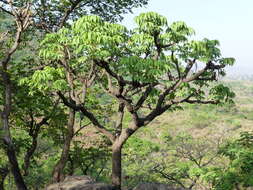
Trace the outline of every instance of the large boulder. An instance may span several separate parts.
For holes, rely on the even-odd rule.
[[[67,176],[63,182],[53,184],[47,187],[46,190],[114,190],[112,186],[104,183],[98,183],[90,177],[88,176],[69,176],[68,178]]]
[[[166,184],[154,183],[142,183],[144,184],[140,184],[136,186],[133,190],[185,190],[187,189],[179,188],[175,188],[170,186]]]

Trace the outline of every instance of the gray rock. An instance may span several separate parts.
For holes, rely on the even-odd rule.
[[[89,176],[77,176],[73,175],[75,176],[67,176],[64,180],[64,182],[74,181],[78,181],[83,180],[91,182],[95,182],[95,180]]]
[[[46,190],[113,190],[113,187],[110,185],[103,183],[98,183],[90,177],[88,176],[67,176],[63,182],[53,184],[47,187]]]

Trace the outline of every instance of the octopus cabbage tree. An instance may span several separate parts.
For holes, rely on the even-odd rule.
[[[80,113],[91,122],[94,128],[108,138],[111,144],[112,156],[112,183],[116,188],[121,189],[122,157],[122,149],[127,140],[142,127],[147,126],[155,119],[162,114],[180,109],[186,104],[221,104],[225,102],[231,102],[234,94],[229,88],[216,81],[225,75],[225,68],[233,64],[235,59],[222,57],[218,40],[204,39],[200,41],[194,40],[194,30],[182,22],[174,22],[169,24],[166,18],[154,12],[150,12],[141,14],[134,19],[138,27],[130,31],[123,25],[107,22],[98,16],[91,15],[83,17],[74,22],[70,28],[63,28],[57,32],[48,34],[41,43],[40,56],[44,59],[45,69],[35,72],[29,83],[32,88],[38,88],[43,91],[52,91],[59,96],[64,104],[69,108]]]

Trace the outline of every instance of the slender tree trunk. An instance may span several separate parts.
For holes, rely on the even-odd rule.
[[[4,168],[0,168],[0,190],[4,190],[4,181],[6,178],[9,172],[8,168],[6,167],[2,167]]]
[[[11,138],[9,124],[9,117],[11,110],[11,101],[12,97],[11,86],[11,82],[10,77],[7,71],[7,66],[5,65],[4,64],[2,74],[4,90],[3,96],[4,98],[4,103],[3,110],[1,113],[1,117],[2,121],[0,130],[1,140],[3,140],[3,141],[10,165],[10,168],[13,175],[18,190],[27,190],[27,188],[24,182],[23,177],[21,174],[20,170],[15,151],[14,145]]]
[[[9,144],[6,149],[7,149],[7,155],[11,166],[11,170],[14,177],[14,180],[18,190],[27,190],[27,188],[24,181],[23,176],[21,174],[17,160],[14,147],[13,145]]]
[[[32,158],[35,151],[36,151],[37,145],[37,140],[40,129],[40,125],[36,125],[35,128],[35,129],[30,135],[32,138],[32,143],[31,147],[29,147],[26,153],[24,160],[24,176],[27,176],[29,173],[28,169],[29,170],[31,158]]]
[[[75,116],[75,112],[74,110],[70,108],[69,111],[69,115],[67,127],[68,127],[68,131],[63,148],[60,160],[57,163],[54,168],[53,173],[53,182],[58,182],[62,180],[63,178],[63,171],[65,167],[67,161],[69,157],[69,154],[70,146],[74,133]]]
[[[117,143],[116,141],[112,147],[112,184],[117,190],[121,190],[121,178],[122,168],[121,161],[122,157],[121,153],[122,149],[122,145],[119,145],[118,141]]]
[[[24,159],[24,176],[30,175],[29,174],[29,169],[31,160],[37,148],[38,140],[39,133],[42,126],[49,123],[46,122],[50,119],[50,116],[47,116],[42,119],[39,123],[36,123],[34,120],[33,114],[31,111],[31,121],[29,122],[30,124],[29,135],[32,139],[32,143],[30,147],[27,148],[26,153]],[[58,104],[59,103],[58,100],[53,108],[52,112],[54,112],[54,110]]]

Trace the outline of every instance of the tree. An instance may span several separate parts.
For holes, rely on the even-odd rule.
[[[228,166],[219,167],[215,166],[211,168],[203,174],[202,178],[206,180],[211,183],[212,183],[213,189],[225,190],[230,190],[237,189],[235,190],[245,189],[253,186],[252,176],[253,172],[252,162],[253,158],[253,136],[252,132],[241,132],[240,137],[227,143],[220,148],[220,155],[226,157],[229,161]]]
[[[28,0],[31,4],[32,9],[37,13],[33,15],[33,20],[36,28],[42,31],[47,32],[56,31],[65,26],[84,15],[91,14],[98,15],[108,21],[117,21],[122,20],[123,16],[122,15],[132,11],[132,9],[143,6],[147,4],[148,0],[123,0],[119,1],[103,0],[38,0]],[[0,0],[1,4],[0,9],[3,11],[9,13],[10,6],[7,0]],[[18,1],[13,1],[12,6],[17,7],[24,6],[27,1],[25,0],[20,0]]]
[[[117,21],[123,19],[122,14],[130,12],[133,8],[140,7],[147,4],[148,0],[125,0],[121,1],[101,0],[67,0],[63,1],[55,0],[46,0],[42,1],[34,1],[34,8],[38,13],[35,17],[36,23],[38,27],[43,29],[47,31],[58,30],[64,26],[68,25],[68,21],[72,21],[77,19],[84,15],[92,14],[101,16],[103,18],[108,21]]]
[[[201,179],[202,174],[206,172],[210,167],[217,166],[220,161],[220,157],[221,157],[218,153],[220,144],[223,140],[221,136],[217,138],[204,138],[202,137],[194,138],[190,135],[184,133],[175,137],[167,136],[165,143],[166,145],[164,149],[158,157],[152,167],[151,171],[160,174],[161,178],[165,179],[169,182],[181,187],[185,189],[196,189],[204,187],[204,189],[208,189]]]
[[[70,144],[72,139],[74,135],[74,131],[75,117],[75,112],[74,110],[70,108],[69,111],[68,125],[67,123],[68,132],[65,141],[64,146],[62,149],[62,154],[60,159],[55,166],[53,172],[53,180],[56,182],[60,181],[62,178],[62,172],[65,166],[67,161],[68,161],[69,157]]]
[[[195,32],[183,22],[175,22],[168,26],[166,18],[156,13],[151,12],[142,14],[135,18],[138,27],[132,31],[128,31],[124,26],[103,21],[99,16],[84,16],[74,23],[70,29],[64,28],[55,33],[48,34],[42,42],[40,55],[52,65],[36,73],[36,84],[32,79],[28,82],[30,86],[57,92],[65,105],[82,114],[90,120],[95,128],[109,139],[112,144],[112,184],[120,190],[121,184],[121,150],[127,139],[142,127],[147,125],[160,115],[167,111],[172,111],[182,107],[183,103],[196,104],[216,104],[231,100],[234,94],[230,89],[221,84],[214,85],[219,76],[225,76],[224,68],[234,63],[234,58],[223,58],[218,47],[219,41],[205,39],[201,41],[196,41],[188,39]],[[58,73],[57,78],[52,78],[52,74],[48,70]],[[130,118],[128,122],[122,123],[126,118]]]
[[[13,15],[16,23],[15,28],[15,34],[8,34],[8,32],[4,33],[1,33],[1,43],[5,44],[6,48],[1,48],[0,57],[0,69],[1,81],[3,85],[3,94],[2,92],[3,107],[1,110],[0,130],[1,140],[6,151],[9,161],[12,173],[13,173],[16,184],[18,189],[26,190],[27,189],[20,171],[16,156],[15,151],[14,145],[10,134],[10,130],[9,119],[11,111],[12,103],[12,87],[13,89],[9,68],[12,61],[11,59],[13,55],[19,47],[22,39],[22,35],[28,27],[30,23],[30,19],[31,13],[29,4],[25,6],[18,9],[12,9],[10,13]],[[8,36],[9,35],[12,37],[8,38]],[[11,7],[11,2],[10,5]]]

